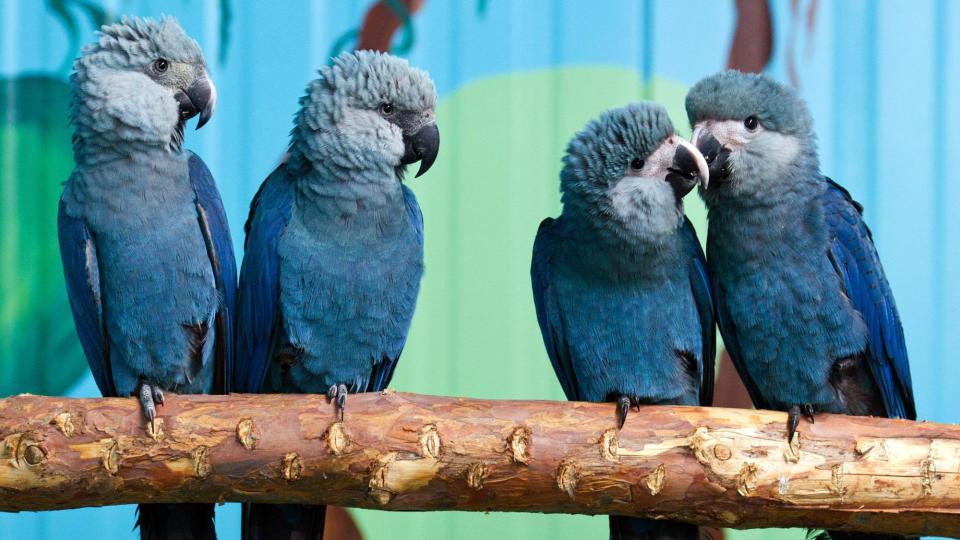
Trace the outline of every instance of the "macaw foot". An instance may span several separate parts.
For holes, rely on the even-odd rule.
[[[639,408],[640,404],[639,400],[634,397],[630,397],[622,394],[617,400],[617,426],[618,432],[623,426],[631,408]]]
[[[155,430],[156,407],[164,405],[164,397],[162,389],[159,386],[150,384],[143,380],[141,380],[137,389],[136,394],[140,403],[143,413],[150,423],[151,430]]]
[[[335,400],[335,406],[339,415],[339,423],[343,422],[345,404],[348,392],[347,388],[344,383],[337,385],[333,385],[328,389],[327,396],[329,400]]]
[[[788,412],[788,444],[792,441],[798,427],[801,415],[805,417],[811,424],[815,423],[813,404],[807,403],[805,404],[791,406]]]

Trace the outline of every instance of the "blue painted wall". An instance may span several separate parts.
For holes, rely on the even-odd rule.
[[[405,56],[431,73],[440,93],[444,147],[434,172],[414,185],[425,209],[428,271],[409,346],[393,387],[410,391],[490,397],[561,398],[540,343],[528,290],[529,250],[538,221],[558,210],[556,174],[564,142],[590,115],[632,99],[654,99],[667,103],[678,127],[688,132],[682,109],[683,92],[700,78],[725,66],[736,16],[732,1],[668,0],[568,2],[560,0],[427,1],[413,19],[413,47]],[[960,272],[960,184],[951,180],[960,151],[960,39],[951,29],[960,28],[960,3],[943,0],[848,0],[832,2],[773,0],[774,51],[768,72],[799,87],[815,115],[824,172],[848,187],[863,204],[897,299],[907,335],[920,416],[935,421],[960,421],[960,396],[946,382],[960,379],[960,361],[953,346],[960,319],[960,281],[950,278]],[[204,158],[220,184],[239,251],[248,200],[283,153],[297,99],[340,35],[359,25],[371,0],[261,2],[208,0],[104,0],[98,4],[111,14],[176,15],[205,50],[220,98],[215,119],[201,131],[187,134],[187,144]],[[368,538],[604,537],[604,518],[502,514],[393,514],[355,512]],[[62,82],[70,45],[64,26],[40,0],[0,0],[0,78],[7,82],[34,73]],[[33,199],[19,198],[33,187],[24,135],[0,138],[0,215],[5,253],[57,241],[50,231],[33,225],[32,216],[56,208],[56,188]],[[38,514],[0,515],[0,538],[73,539],[131,537],[132,508],[123,507]],[[23,294],[18,258],[0,255],[0,339],[15,328]],[[224,539],[237,537],[238,507],[226,504],[217,511]],[[59,294],[59,267],[38,259],[51,279],[36,290]],[[93,381],[82,375],[64,393],[95,396]],[[93,27],[72,7],[83,43],[91,39]],[[800,532],[759,531],[734,537],[800,536]],[[0,363],[0,385],[23,371]],[[7,93],[0,106],[11,119],[17,102]],[[703,232],[702,207],[689,205]],[[17,387],[3,386],[9,394],[27,388],[29,377]],[[491,150],[502,159],[484,159]],[[37,207],[17,207],[22,199]]]

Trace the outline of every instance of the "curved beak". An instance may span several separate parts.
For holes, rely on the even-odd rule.
[[[185,120],[200,114],[196,129],[203,127],[211,118],[215,109],[217,97],[216,89],[208,75],[204,70],[187,89],[179,92],[175,96],[180,105],[181,117]]]
[[[668,169],[667,182],[671,184],[678,199],[686,195],[697,183],[697,179],[705,190],[709,183],[710,172],[705,158],[696,147],[678,137],[675,151],[671,165]]]
[[[420,167],[415,177],[419,177],[425,173],[431,168],[437,157],[439,151],[440,141],[439,129],[434,121],[423,126],[414,132],[409,133],[404,133],[403,138],[405,145],[405,153],[401,160],[401,164],[410,164],[420,160]]]
[[[705,159],[709,169],[709,173],[715,181],[713,185],[719,185],[724,180],[728,178],[730,173],[728,161],[730,154],[730,149],[722,145],[707,128],[701,125],[695,128],[691,139]]]

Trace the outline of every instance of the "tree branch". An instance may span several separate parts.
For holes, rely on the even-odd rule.
[[[0,400],[0,511],[42,510],[127,503],[229,501],[326,504],[394,510],[457,510],[642,515],[734,528],[796,526],[960,537],[960,426],[881,419],[821,415],[814,424],[803,423],[792,447],[785,443],[785,413],[715,408],[647,407],[632,413],[618,435],[613,405],[538,401],[490,401],[388,392],[353,395],[348,400],[344,424],[335,423],[335,412],[321,395],[168,396],[154,433],[146,429],[135,399],[68,399],[26,395]]]

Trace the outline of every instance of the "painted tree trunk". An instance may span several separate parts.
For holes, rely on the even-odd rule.
[[[644,407],[630,414],[622,431],[617,432],[613,405],[538,401],[493,401],[387,392],[349,396],[343,424],[322,395],[168,396],[153,430],[147,427],[134,399],[68,399],[24,395],[0,401],[0,511],[41,510],[126,503],[226,501],[327,504],[393,510],[463,510],[638,515],[734,528],[793,526],[960,537],[960,426],[870,418],[821,415],[814,424],[803,423],[792,445],[785,441],[785,413],[718,408]]]

